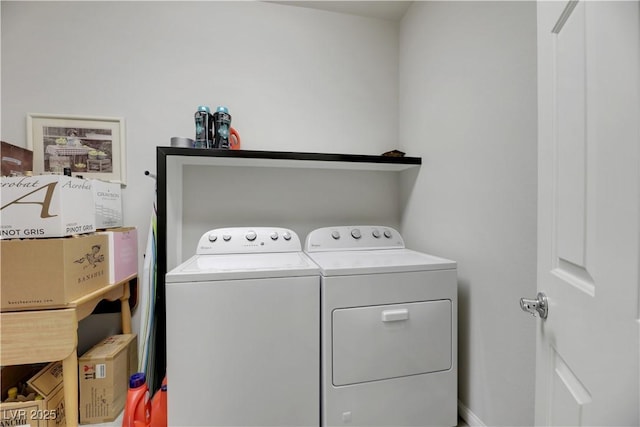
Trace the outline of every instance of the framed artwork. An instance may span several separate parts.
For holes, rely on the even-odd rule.
[[[81,176],[126,184],[125,140],[124,119],[119,118],[28,113],[27,118],[27,140],[28,148],[33,151],[33,171],[37,174],[62,174],[65,168],[69,168],[73,176]]]

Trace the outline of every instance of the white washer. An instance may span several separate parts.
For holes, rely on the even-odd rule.
[[[195,255],[166,275],[167,351],[167,376],[169,384],[168,423],[172,426],[317,426],[319,422],[319,298],[319,272],[317,267],[302,251],[297,234],[288,228],[230,228],[210,230],[201,237]]]
[[[402,237],[393,228],[378,226],[347,226],[316,229],[307,236],[304,250],[321,268],[322,424],[328,426],[457,426],[457,285],[456,262],[406,249]]]

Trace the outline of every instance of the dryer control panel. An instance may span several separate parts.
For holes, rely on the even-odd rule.
[[[232,227],[230,228],[222,228],[209,230],[200,237],[196,251],[197,255],[227,254],[258,253],[301,252],[301,243],[297,234],[293,231],[289,229],[274,227]]]
[[[312,231],[307,237],[305,244],[305,252],[311,252],[353,250],[396,249],[400,249],[405,248],[404,242],[401,236],[395,229],[385,226],[375,226],[365,225],[363,226],[344,226],[320,228]]]

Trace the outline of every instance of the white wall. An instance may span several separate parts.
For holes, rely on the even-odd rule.
[[[155,172],[156,146],[169,146],[171,136],[194,136],[193,112],[199,104],[228,106],[245,149],[378,154],[397,147],[397,63],[398,25],[387,21],[259,2],[1,2],[2,58],[2,140],[26,148],[26,116],[27,112],[122,117],[126,120],[127,187],[123,191],[125,224],[138,227],[141,252],[146,244],[155,183],[143,174],[145,170]]]
[[[519,297],[536,294],[536,181],[537,177],[536,42],[536,11],[534,2],[415,2],[402,21],[400,40],[400,141],[404,151],[423,157],[423,163],[412,191],[407,194],[403,230],[409,246],[459,261],[459,400],[486,425],[532,425],[535,359],[535,320],[519,310]]]
[[[182,191],[182,229],[176,230],[182,241],[181,254],[176,256],[176,263],[169,257],[167,261],[169,270],[193,255],[199,239],[207,230],[219,227],[244,226],[252,224],[286,227],[294,230],[303,241],[306,235],[315,228],[333,226],[337,224],[351,225],[374,224],[384,224],[398,229],[400,225],[400,173],[356,170],[312,169],[250,167],[215,167],[213,171],[209,166],[184,166],[182,189],[200,188],[203,182],[211,182],[211,197],[204,198],[196,191]],[[238,199],[237,194],[247,195]],[[229,181],[227,186],[218,185]],[[168,248],[171,254],[175,248]],[[311,195],[323,195],[318,198]]]
[[[228,105],[245,149],[278,150],[378,154],[397,147],[397,25],[385,21],[257,2],[2,2],[2,140],[26,147],[26,113],[31,112],[125,117],[126,123],[128,185],[124,191],[125,221],[142,229],[141,242],[145,241],[154,183],[143,175],[144,170],[155,171],[155,146],[169,146],[171,136],[194,136],[193,114],[198,104]]]

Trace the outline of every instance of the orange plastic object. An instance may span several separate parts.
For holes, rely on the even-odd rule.
[[[162,382],[161,388],[154,395],[152,399],[151,406],[151,412],[150,427],[168,427],[167,414],[167,377],[165,376]]]
[[[151,403],[149,399],[149,390],[146,381],[146,377],[144,373],[136,373],[131,376],[124,411],[122,427],[148,427],[150,422],[151,410]]]
[[[167,414],[167,385],[162,385],[160,389],[155,394],[152,399],[151,408],[151,412],[150,427],[168,427]]]
[[[230,149],[233,150],[239,150],[241,146],[241,141],[240,136],[236,129],[232,127],[230,127],[230,133],[229,137]]]

